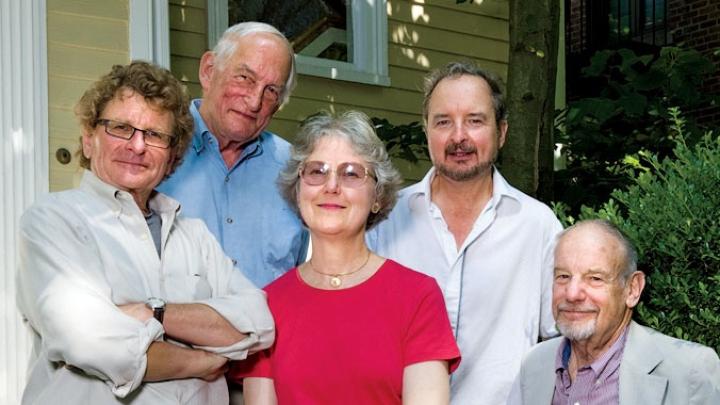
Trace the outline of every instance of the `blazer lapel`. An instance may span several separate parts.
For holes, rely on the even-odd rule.
[[[538,373],[530,376],[530,383],[523,388],[523,404],[541,404],[550,405],[554,394],[555,382],[555,374],[553,369],[549,372]]]
[[[667,378],[650,374],[664,360],[653,341],[644,328],[632,321],[629,326],[628,335],[621,362],[620,373],[619,401],[620,405],[632,405],[636,404],[653,405],[662,405],[668,383]]]
[[[528,364],[528,368],[525,372],[526,376],[524,384],[522,387],[523,404],[530,404],[551,405],[554,393],[556,373],[555,375],[555,356],[559,346],[564,338],[558,337],[549,342],[540,361],[535,362],[532,366]]]

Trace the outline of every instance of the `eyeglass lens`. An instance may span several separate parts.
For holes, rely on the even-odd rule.
[[[109,135],[127,140],[132,138],[136,131],[143,133],[144,141],[146,145],[162,148],[168,148],[172,142],[172,138],[170,135],[151,130],[142,130],[125,123],[106,119],[102,119],[97,122],[105,127],[105,132]]]
[[[314,161],[309,161],[304,164],[300,173],[302,179],[309,185],[317,186],[325,184],[328,180],[332,172],[335,172],[339,183],[349,187],[359,187],[364,184],[368,176],[368,171],[363,165],[353,162],[345,162],[340,164],[333,170],[330,165],[324,162]]]

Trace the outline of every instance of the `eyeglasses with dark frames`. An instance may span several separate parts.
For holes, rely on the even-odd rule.
[[[105,129],[105,133],[114,137],[126,140],[130,140],[136,132],[142,133],[145,144],[149,146],[165,149],[175,145],[177,141],[177,137],[162,132],[146,129],[141,129],[134,127],[129,124],[118,121],[107,119],[98,119],[96,125],[103,125]]]
[[[307,185],[314,186],[318,186],[326,184],[330,177],[331,173],[335,173],[338,184],[352,188],[356,188],[360,187],[370,178],[377,180],[368,168],[357,162],[348,162],[340,163],[336,168],[332,168],[328,163],[319,161],[307,161],[301,165],[299,172],[299,176]]]

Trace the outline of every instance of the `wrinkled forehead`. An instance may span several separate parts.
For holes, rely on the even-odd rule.
[[[151,110],[158,113],[162,113],[170,111],[162,105],[162,100],[157,98],[150,97],[146,97],[138,91],[128,87],[122,87],[117,89],[111,98],[107,100],[107,101],[98,112],[101,113],[105,111],[110,104],[122,106],[128,106],[137,104],[141,105],[143,109]]]
[[[584,273],[593,271],[606,273],[614,277],[618,275],[624,256],[623,247],[617,239],[596,225],[585,225],[568,231],[559,238],[555,251],[555,266],[556,270]]]
[[[247,68],[254,70],[258,70],[258,74],[267,71],[271,71],[278,75],[283,75],[282,79],[286,79],[290,71],[291,60],[293,56],[292,50],[284,40],[276,35],[264,32],[254,32],[240,36],[236,36],[230,40],[232,45],[216,54],[217,64],[220,69],[224,69],[229,67],[234,68],[241,63]]]

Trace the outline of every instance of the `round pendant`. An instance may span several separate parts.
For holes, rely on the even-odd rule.
[[[331,276],[329,282],[331,286],[335,288],[339,288],[341,286],[342,282],[341,278],[337,276]]]

